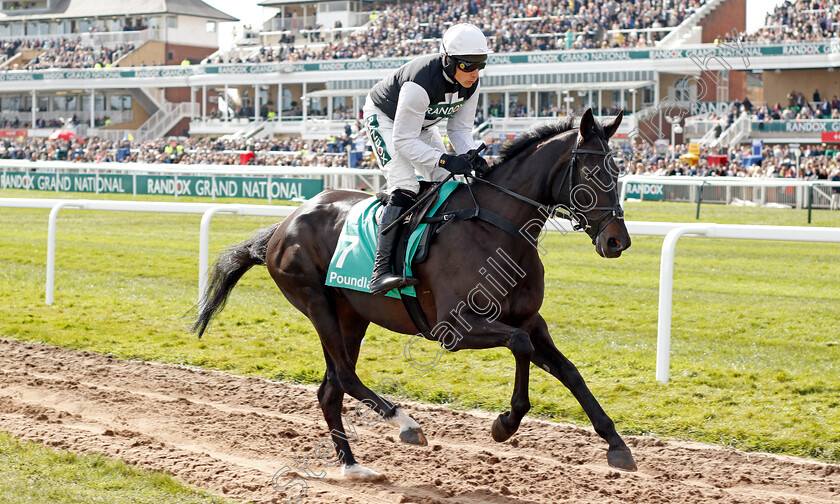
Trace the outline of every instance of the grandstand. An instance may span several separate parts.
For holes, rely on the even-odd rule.
[[[821,144],[840,140],[840,73],[834,71],[840,61],[838,1],[780,3],[756,32],[746,33],[746,0],[552,1],[403,2],[266,0],[260,4],[268,14],[263,25],[240,35],[231,49],[218,47],[219,23],[236,19],[197,0],[124,1],[110,5],[88,0],[38,0],[0,3],[0,135],[7,138],[0,157],[41,158],[75,151],[43,139],[60,126],[97,143],[86,142],[78,159],[116,159],[115,152],[128,140],[132,154],[119,159],[172,163],[172,156],[159,156],[163,137],[188,137],[180,162],[236,163],[242,150],[264,150],[248,162],[267,164],[283,162],[282,152],[305,152],[324,164],[365,161],[360,155],[345,156],[344,150],[359,147],[357,120],[366,93],[374,83],[416,55],[437,50],[440,34],[452,23],[468,21],[481,26],[495,50],[483,74],[476,134],[495,145],[539,120],[579,112],[591,106],[602,117],[627,112],[616,141],[653,157],[678,157],[688,142],[700,143],[702,154],[719,154],[740,162],[742,146],[756,139],[771,144]],[[221,148],[208,138],[229,138]],[[283,141],[308,147],[284,149]]]

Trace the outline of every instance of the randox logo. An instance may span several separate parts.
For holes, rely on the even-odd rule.
[[[662,198],[664,195],[664,185],[654,184],[656,185],[649,184],[629,183],[627,189],[627,194],[638,197],[641,193],[645,196],[650,196]]]
[[[428,107],[426,111],[426,117],[449,117],[453,115],[460,109],[464,102],[462,101],[450,104],[446,103],[433,105]]]
[[[378,131],[379,123],[375,113],[366,119],[365,123],[370,135],[374,147],[374,151],[382,166],[386,165],[391,159],[386,147],[384,139]]]

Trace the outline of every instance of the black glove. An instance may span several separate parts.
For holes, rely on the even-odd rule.
[[[490,170],[489,164],[487,162],[483,157],[476,155],[473,159],[471,165],[473,170],[477,176],[482,177],[487,174]]]
[[[467,154],[463,154],[455,156],[443,154],[438,162],[439,166],[454,174],[470,174],[472,169],[470,160]]]

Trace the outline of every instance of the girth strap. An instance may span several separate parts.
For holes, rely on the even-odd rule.
[[[410,318],[418,330],[426,339],[433,340],[431,328],[417,297],[408,295],[404,295],[398,290],[401,299]],[[406,252],[408,239],[412,233],[404,227],[403,230],[404,233],[400,240],[397,250],[397,257],[404,258]],[[394,269],[396,274],[401,275],[405,274],[405,260],[394,260]]]
[[[400,294],[403,303],[412,321],[420,333],[428,340],[434,340],[431,328],[419,302],[417,298],[412,296]]]

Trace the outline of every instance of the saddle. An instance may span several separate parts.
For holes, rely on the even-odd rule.
[[[408,221],[406,225],[402,227],[401,234],[398,238],[393,264],[396,273],[401,275],[405,274],[405,259],[408,248],[409,238],[422,222],[427,224],[419,241],[411,264],[417,264],[426,260],[433,238],[449,220],[438,217],[446,212],[448,200],[443,203],[431,217],[427,215],[432,206],[437,203],[437,198],[430,196],[407,216]],[[430,325],[417,298],[400,294],[401,299],[413,323],[418,330],[426,339],[434,340]],[[418,196],[418,201],[424,197],[429,191],[437,191],[440,187],[440,183],[436,182],[420,181],[420,190]],[[376,198],[384,205],[388,204],[389,195],[381,192],[376,194]]]
[[[437,198],[429,197],[418,207],[407,216],[407,225],[402,226],[395,253],[394,263],[397,274],[403,274],[403,272],[409,237],[423,223],[428,223],[420,239],[411,264],[419,264],[426,260],[432,241],[438,230],[445,221],[426,217],[431,207],[437,203]],[[417,196],[418,200],[422,199],[429,191],[438,190],[440,186],[439,182],[420,181],[420,190]],[[383,206],[387,205],[390,197],[389,193],[379,192],[375,196]],[[448,200],[435,212],[435,216],[442,214],[445,210]]]

